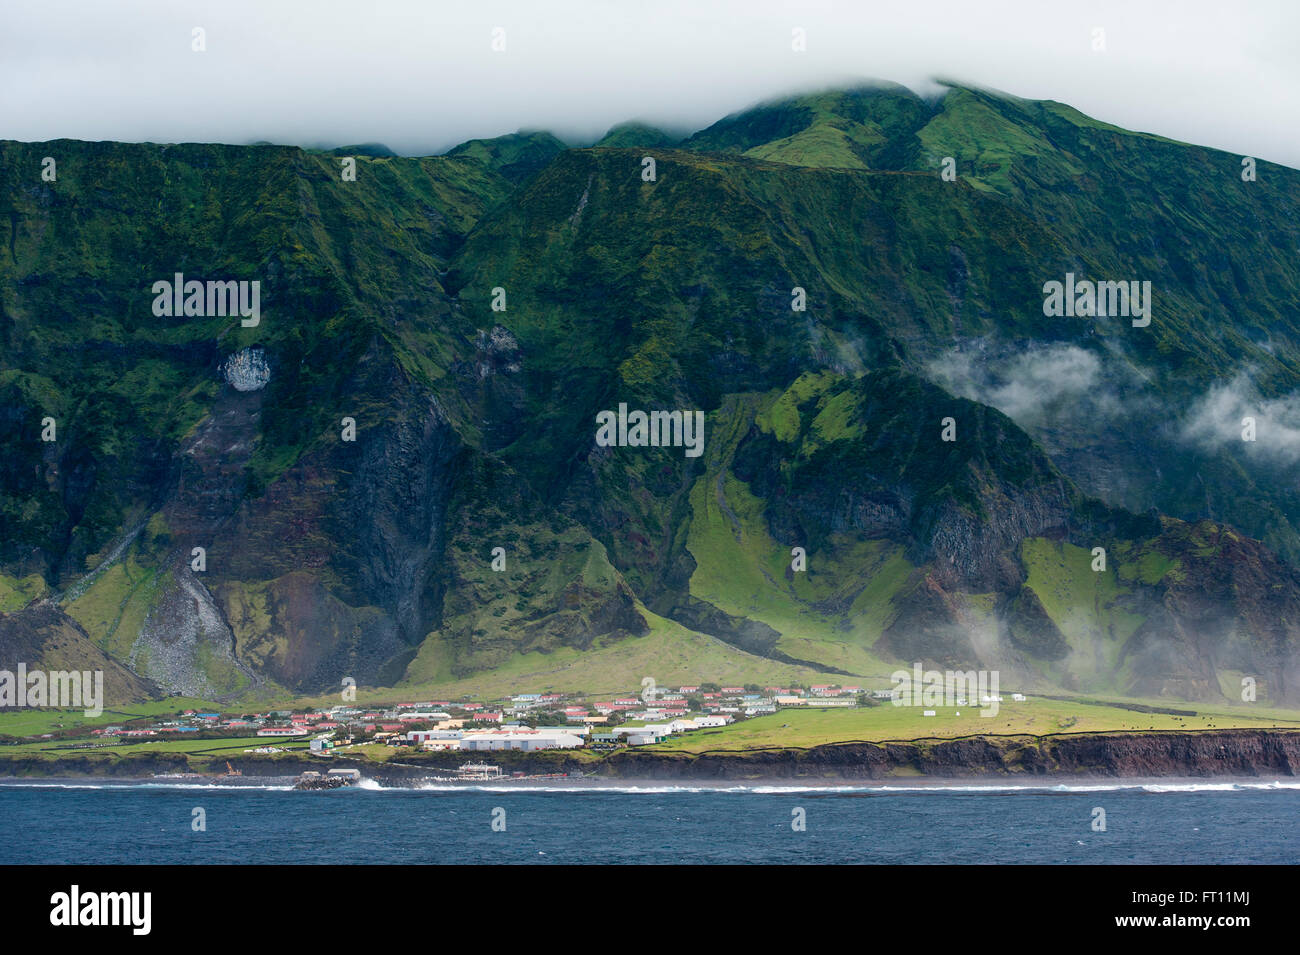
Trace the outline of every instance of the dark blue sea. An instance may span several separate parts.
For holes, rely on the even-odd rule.
[[[1293,780],[1103,783],[1035,787],[987,784],[937,786],[797,785],[584,784],[523,788],[512,785],[387,790],[370,781],[356,789],[297,793],[285,785],[12,781],[0,783],[0,863],[105,864],[638,863],[1113,864],[1294,864],[1300,861],[1300,784]],[[207,829],[194,831],[200,814]]]

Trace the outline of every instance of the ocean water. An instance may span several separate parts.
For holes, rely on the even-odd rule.
[[[389,863],[803,863],[1300,864],[1300,782],[1293,780],[1150,782],[1023,786],[1001,785],[797,785],[581,784],[531,787],[443,785],[419,789],[387,789],[369,781],[354,789],[297,793],[284,784],[196,785],[162,781],[109,785],[82,781],[0,781],[0,863],[106,864]],[[194,809],[202,809],[207,831],[193,831]],[[1096,831],[1097,809],[1104,810],[1105,831]]]

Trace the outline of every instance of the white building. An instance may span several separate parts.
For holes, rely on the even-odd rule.
[[[655,725],[633,726],[618,727],[612,730],[613,735],[619,735],[626,736],[629,745],[642,745],[661,742],[671,734],[667,724],[657,724]]]
[[[463,751],[479,751],[510,750],[533,751],[556,748],[574,748],[582,745],[582,738],[566,728],[560,729],[513,730],[503,731],[482,731],[466,733],[460,740],[459,748]]]
[[[726,726],[734,721],[731,717],[722,715],[707,715],[696,717],[694,720],[697,728],[714,728]]]
[[[464,732],[460,730],[418,730],[405,733],[405,739],[418,745],[433,740],[458,740],[464,736]]]

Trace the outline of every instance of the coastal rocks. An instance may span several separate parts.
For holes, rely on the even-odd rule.
[[[628,778],[690,778],[721,779],[829,778],[874,779],[926,777],[953,778],[1024,776],[1137,778],[1235,776],[1295,776],[1300,770],[1300,732],[1268,730],[1226,730],[1218,732],[1179,733],[1175,732],[1091,734],[1050,737],[978,737],[886,743],[839,743],[800,749],[762,750],[690,754],[663,754],[629,749],[615,752],[602,762],[600,774]]]
[[[700,753],[660,752],[634,748],[618,750],[594,763],[559,750],[536,752],[505,751],[492,753],[492,762],[506,774],[593,775],[606,779],[679,780],[884,780],[911,785],[921,780],[983,779],[1036,780],[1219,778],[1289,778],[1300,774],[1300,730],[1239,729],[1218,731],[1084,734],[1051,736],[991,736],[887,742],[849,742],[805,748],[736,750]],[[213,757],[158,752],[127,754],[91,753],[36,757],[0,752],[0,775],[104,775],[144,777],[153,773],[192,770],[219,772],[229,760],[244,776],[279,776],[318,769],[319,761],[285,753],[274,756],[224,754]],[[422,778],[444,774],[464,762],[463,752],[413,752],[399,760],[379,764],[351,763],[386,786],[418,785]]]
[[[1269,774],[1295,776],[1300,769],[1300,733],[1236,730],[1217,733],[1128,735],[1120,734],[1079,736],[1050,741],[1042,747],[1055,772],[1087,772],[1110,776],[1221,775],[1251,776]]]

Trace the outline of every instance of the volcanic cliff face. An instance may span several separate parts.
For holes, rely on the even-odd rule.
[[[818,414],[799,412],[798,433],[752,433],[737,452],[737,473],[761,497],[775,501],[768,519],[780,536],[819,543],[840,534],[898,538],[907,542],[908,557],[915,565],[931,565],[933,577],[945,586],[983,592],[1016,587],[1022,575],[1007,557],[1023,538],[1061,534],[1072,515],[1077,494],[1015,424],[995,411],[954,397],[910,375],[883,371],[833,384],[817,398]],[[790,488],[784,495],[777,491],[781,482]]]
[[[168,689],[231,696],[267,683],[314,693],[358,683],[442,683],[537,654],[580,650],[632,685],[644,674],[619,670],[629,640],[668,633],[746,668],[757,658],[867,679],[914,662],[997,668],[1022,685],[1219,700],[1254,682],[1263,700],[1299,703],[1300,504],[1283,435],[1300,376],[1300,282],[1283,251],[1300,246],[1300,176],[1264,163],[1258,183],[1242,183],[1234,156],[1117,130],[1053,103],[1028,103],[961,88],[928,102],[899,87],[875,86],[760,105],[675,144],[647,129],[617,129],[596,149],[569,149],[546,133],[472,142],[442,157],[357,156],[357,180],[342,181],[335,155],[289,148],[58,143],[0,145],[0,441],[0,612],[24,621],[51,599],[97,649]],[[1118,315],[1068,319],[1043,315],[1044,282],[1144,279],[1156,290],[1149,327]],[[704,448],[596,444],[595,416],[620,407],[705,414]],[[154,282],[260,282],[260,317],[153,312]],[[38,180],[41,157],[61,156],[57,184]],[[1244,414],[1260,418],[1258,441],[1239,440]],[[955,157],[957,181],[936,174],[943,156]]]
[[[826,745],[802,750],[774,750],[673,756],[626,750],[608,756],[602,764],[602,771],[624,778],[760,779],[795,778],[887,779],[893,776],[951,778],[1026,777],[1063,778],[1246,777],[1295,776],[1300,766],[1300,732],[1233,730],[1220,732],[1090,735],[1046,737],[991,737],[878,744],[860,743]]]

